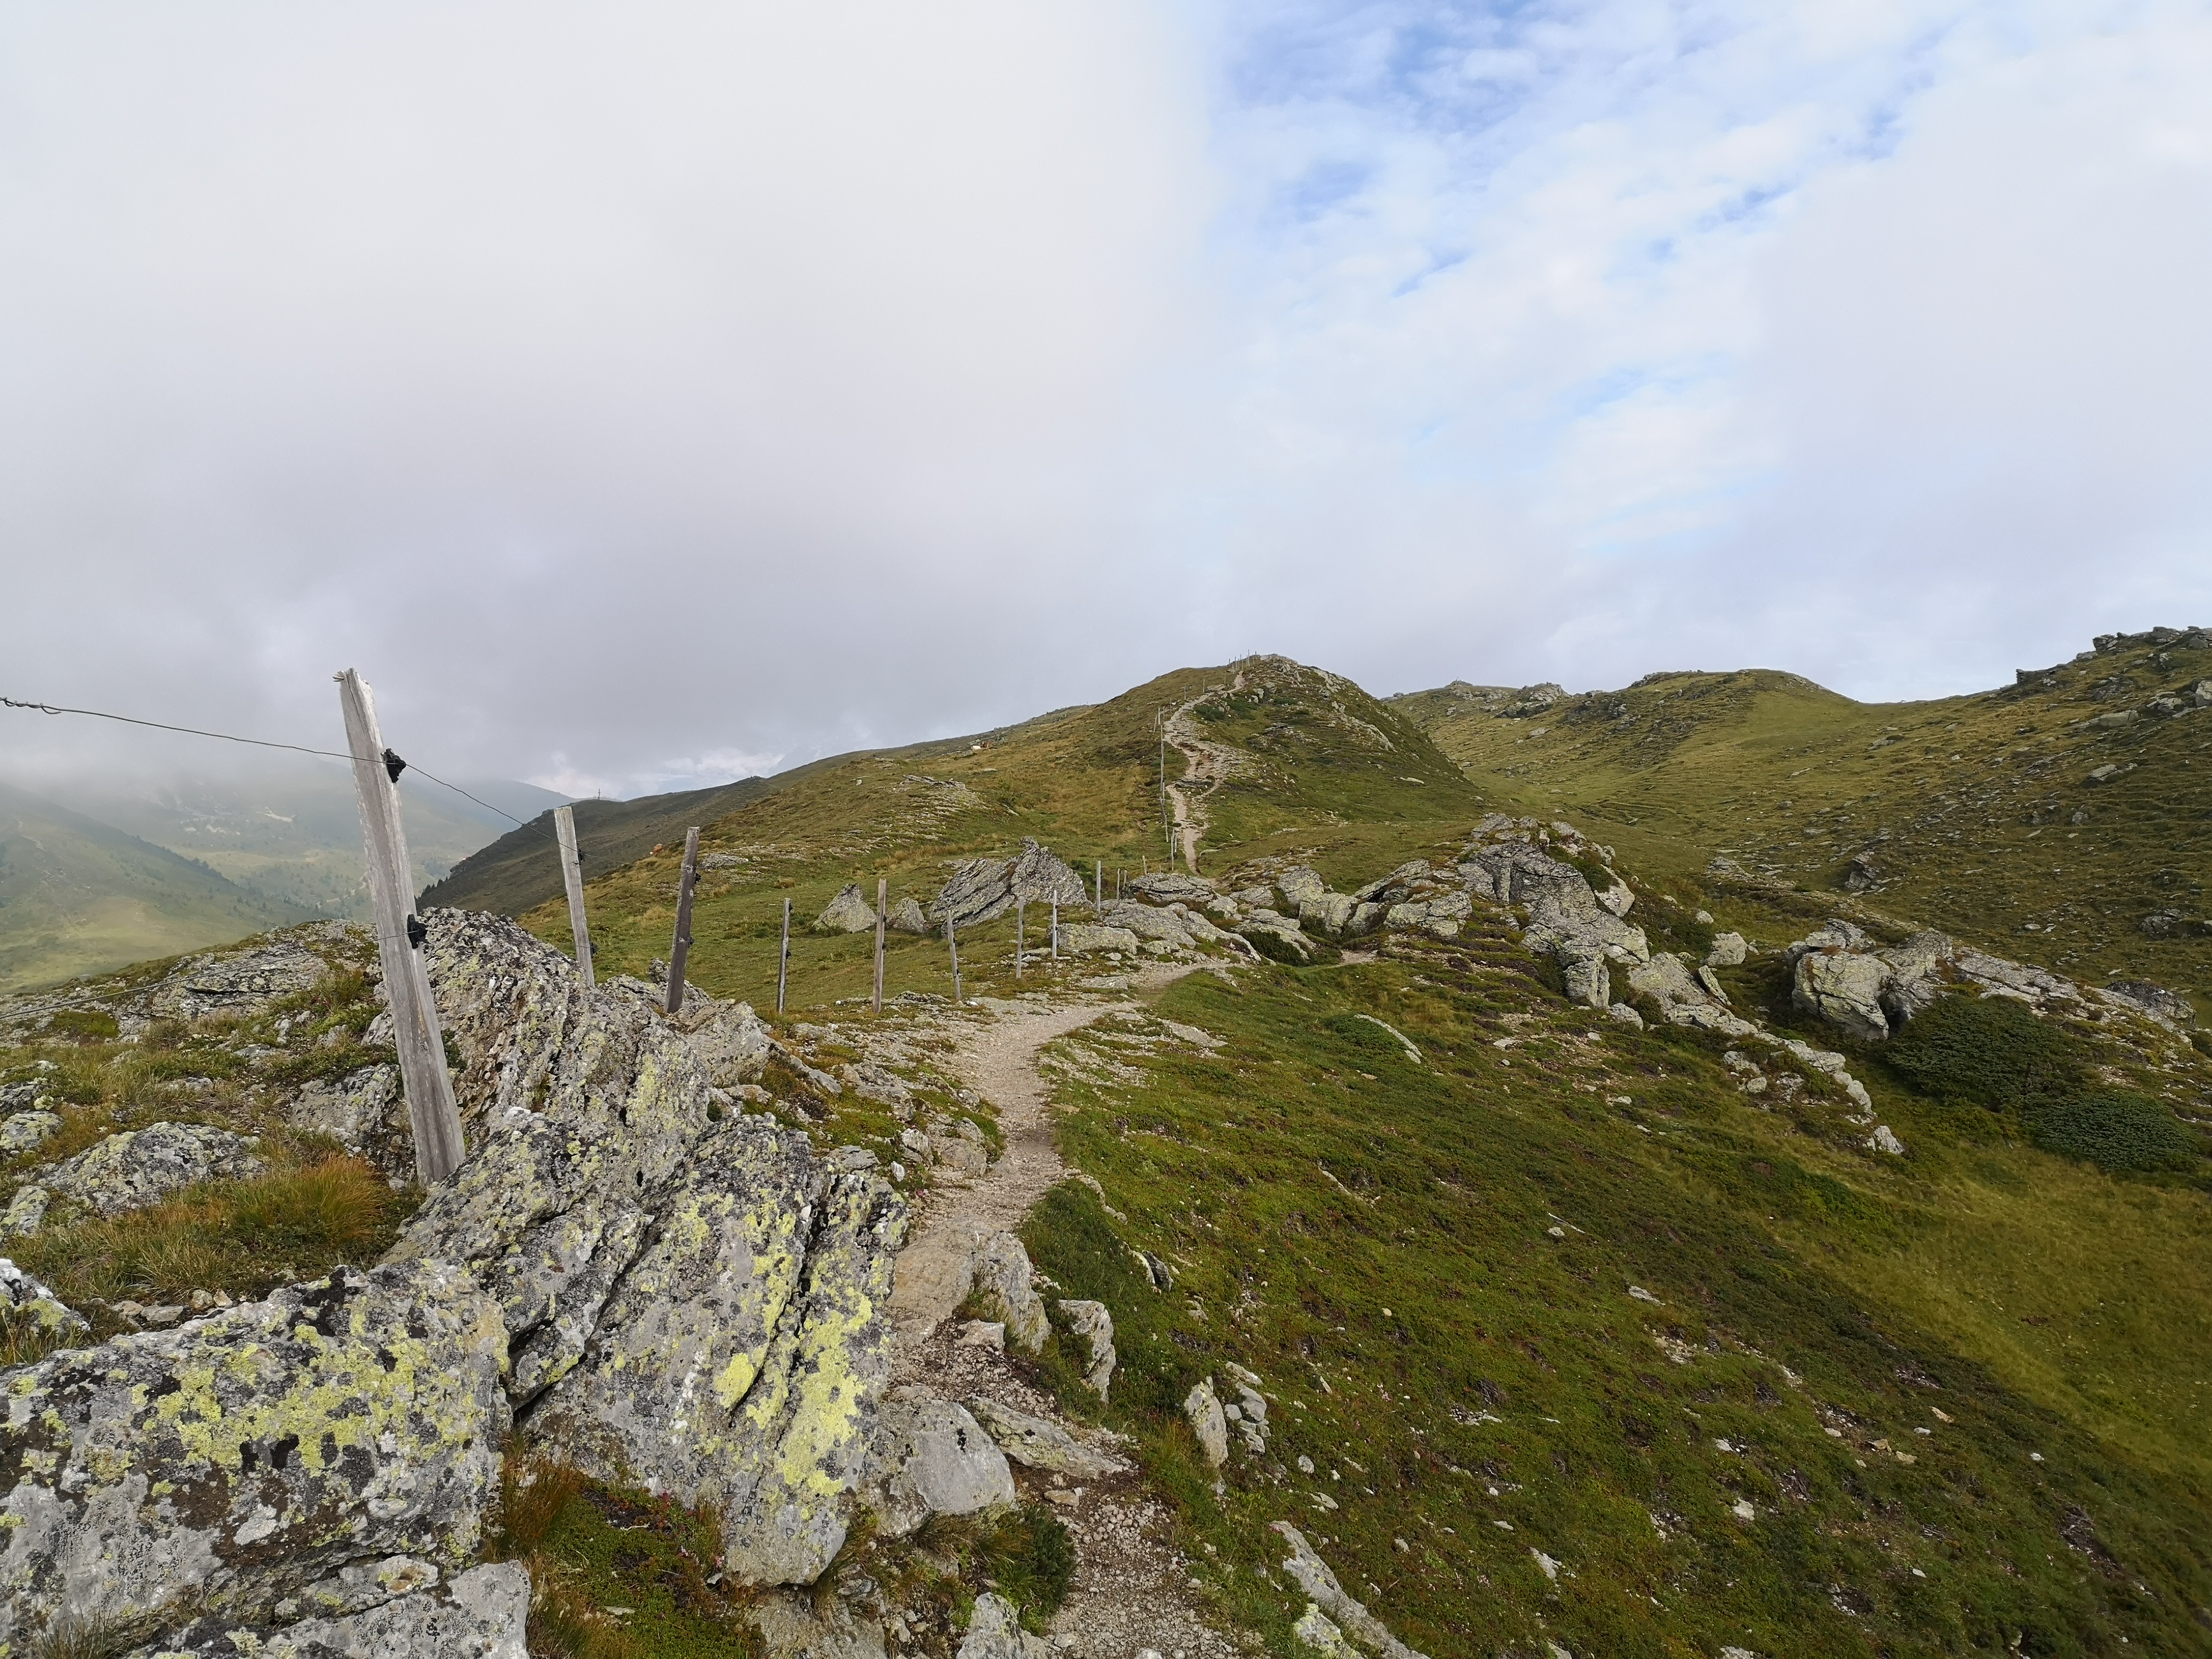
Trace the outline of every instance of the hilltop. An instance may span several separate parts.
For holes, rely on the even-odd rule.
[[[526,1632],[532,1652],[1042,1659],[1048,1629],[1079,1659],[1508,1656],[2185,1652],[2211,1620],[2212,1049],[2185,999],[1915,896],[1983,893],[1965,817],[1935,818],[1924,735],[1994,714],[1889,711],[1856,751],[1862,708],[1786,675],[1662,676],[1606,701],[1465,686],[1382,702],[1326,671],[1262,657],[1188,672],[1000,732],[799,768],[707,820],[687,999],[660,1012],[680,834],[714,799],[659,800],[623,830],[661,841],[586,885],[599,988],[570,971],[566,907],[428,914],[424,958],[449,1040],[470,1161],[429,1194],[416,1189],[373,950],[331,923],[0,1006],[0,1121],[16,1312],[0,1318],[35,1456],[66,1462],[6,1617],[112,1612],[135,1579],[120,1565],[70,1604],[64,1561],[140,1559],[91,1497],[140,1468],[101,1462],[85,1419],[124,1423],[153,1474],[196,1495],[173,1525],[213,1574],[186,1652],[295,1639],[485,1659]],[[2196,649],[2176,638],[2108,645],[2126,700],[2057,670],[2003,696],[2050,728],[2039,786],[2105,752],[2072,726],[2102,708],[2138,769],[2185,769],[2201,715],[2166,711],[2140,665]],[[2073,844],[2118,883],[2140,846],[2189,846],[2195,798],[2172,779]],[[1875,852],[1799,824],[1819,773],[1897,811]],[[880,1013],[868,1005],[876,882],[901,909]],[[393,1367],[435,1381],[435,1410],[391,1415]],[[210,1415],[272,1428],[244,1445],[169,1432]],[[270,1380],[248,1384],[213,1360],[250,1340]],[[787,1011],[773,1012],[784,905],[794,937]],[[1994,763],[1968,800],[2015,799]],[[962,1000],[941,927],[957,921]]]

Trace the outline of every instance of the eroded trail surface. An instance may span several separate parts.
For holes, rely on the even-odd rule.
[[[1187,766],[1182,781],[1168,785],[1176,836],[1188,871],[1199,872],[1199,846],[1210,823],[1203,804],[1221,785],[1248,769],[1247,758],[1235,747],[1202,737],[1194,715],[1196,707],[1215,693],[1211,690],[1176,708],[1166,720],[1165,738],[1184,757]],[[1233,692],[1243,690],[1245,676],[1239,671],[1227,689]]]
[[[895,1378],[964,1403],[981,1396],[1056,1422],[1095,1445],[1115,1438],[1062,1419],[1050,1399],[1019,1376],[1000,1352],[957,1343],[951,1316],[964,1295],[976,1240],[991,1233],[1017,1230],[1029,1209],[1066,1170],[1055,1148],[1039,1055],[1049,1042],[1170,983],[1192,967],[1162,964],[1134,975],[1130,994],[1055,1004],[985,1002],[993,1017],[960,1036],[947,1068],[994,1106],[1006,1148],[1002,1158],[965,1188],[941,1188],[899,1260],[890,1310],[896,1338]],[[1170,1541],[1172,1518],[1132,1472],[1079,1485],[1018,1470],[1025,1498],[1051,1502],[1074,1536],[1079,1565],[1071,1595],[1051,1623],[1063,1650],[1086,1659],[1131,1659],[1146,1648],[1181,1659],[1228,1659],[1238,1648],[1207,1623],[1184,1562]]]

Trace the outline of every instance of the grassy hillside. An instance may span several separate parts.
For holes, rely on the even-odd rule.
[[[804,932],[843,884],[888,879],[892,902],[909,895],[926,903],[960,858],[1009,854],[1035,836],[1089,875],[1160,868],[1165,852],[1160,804],[1161,715],[1197,700],[1194,719],[1210,741],[1237,744],[1255,763],[1205,801],[1214,827],[1203,841],[1202,867],[1267,854],[1297,856],[1332,874],[1371,873],[1433,848],[1483,811],[1483,799],[1416,726],[1344,680],[1273,658],[1248,666],[1246,690],[1231,693],[1234,667],[1178,671],[1097,705],[1063,710],[998,732],[821,762],[775,781],[773,790],[708,823],[701,845],[709,861],[695,908],[690,973],[707,990],[772,1004],[781,901],[793,901],[795,997],[811,1001],[865,990],[872,939]],[[669,951],[681,848],[679,823],[656,853],[586,883],[595,953],[607,970],[640,972]],[[892,960],[892,988],[950,989],[942,941],[899,939]],[[520,917],[539,936],[565,947],[569,939],[565,902],[551,897]],[[1167,749],[1167,777],[1182,777],[1183,756]]]
[[[0,784],[0,990],[13,990],[213,945],[303,919],[307,912],[245,890],[211,868],[31,794]]]
[[[2212,719],[2193,689],[2212,675],[2212,648],[2136,635],[1988,693],[1914,703],[1859,704],[1788,673],[1656,674],[1625,690],[1543,700],[1464,685],[1394,699],[1483,788],[1515,810],[1577,819],[1646,872],[1692,879],[1719,855],[1765,878],[1815,890],[1856,884],[1878,909],[1989,943],[2006,953],[2094,981],[2116,969],[2185,990],[2212,1014]],[[2169,715],[2152,708],[2157,696],[2172,695],[2191,712]],[[2124,769],[2108,783],[2090,781],[2106,765]]]

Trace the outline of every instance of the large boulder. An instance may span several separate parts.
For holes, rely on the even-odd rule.
[[[1122,927],[1064,923],[1060,931],[1060,947],[1065,954],[1080,955],[1114,951],[1134,954],[1139,947],[1138,939],[1131,930]]]
[[[511,1398],[531,1409],[530,1433],[595,1473],[640,1481],[724,1510],[726,1571],[750,1583],[811,1582],[842,1543],[888,1359],[884,1306],[906,1220],[902,1200],[866,1170],[832,1175],[800,1134],[743,1115],[709,1128],[716,1091],[685,1031],[642,997],[580,987],[568,958],[504,921],[434,911],[428,957],[446,1024],[465,1060],[457,1082],[471,1156],[402,1230],[392,1259],[470,1265],[499,1303],[512,1337]]]
[[[1100,914],[1100,926],[1127,930],[1139,939],[1160,941],[1185,951],[1195,947],[1194,937],[1181,918],[1173,913],[1134,902],[1109,902]]]
[[[13,1158],[35,1150],[61,1129],[64,1121],[57,1112],[40,1107],[13,1112],[0,1121],[0,1158]]]
[[[250,1616],[361,1565],[404,1554],[453,1571],[475,1559],[496,1489],[509,1407],[500,1384],[507,1337],[496,1305],[464,1270],[446,1264],[410,1263],[333,1274],[161,1333],[125,1336],[93,1348],[67,1351],[7,1374],[0,1461],[0,1651],[21,1651],[40,1631],[176,1609],[179,1620],[236,1610]]]
[[[1182,1412],[1207,1462],[1217,1468],[1225,1462],[1229,1453],[1227,1418],[1210,1376],[1193,1386],[1182,1403]]]
[[[1328,884],[1316,871],[1305,866],[1291,866],[1282,870],[1275,878],[1275,886],[1281,894],[1288,914],[1297,915],[1306,901],[1328,891]]]
[[[875,908],[866,900],[858,882],[846,884],[813,922],[814,932],[830,933],[849,933],[870,931],[875,927]]]
[[[961,1516],[1015,1504],[1018,1495],[1006,1454],[967,1409],[922,1387],[906,1387],[892,1390],[881,1407],[882,1473],[876,1506],[880,1530],[894,1538],[912,1532],[933,1515]]]
[[[1498,903],[1525,906],[1528,919],[1524,938],[1531,949],[1556,952],[1561,945],[1595,948],[1614,963],[1644,963],[1651,957],[1645,934],[1602,902],[1580,870],[1547,854],[1529,842],[1516,841],[1476,848],[1455,869],[1471,895]]]
[[[955,1659],[1054,1659],[1059,1650],[1053,1644],[1024,1630],[1019,1623],[1018,1610],[1002,1596],[990,1590],[976,1597],[967,1631]]]
[[[933,932],[930,922],[919,903],[910,896],[903,896],[891,908],[887,919],[887,926],[892,930],[912,935],[925,936]]]
[[[362,1068],[343,1077],[313,1080],[302,1087],[286,1111],[290,1121],[298,1128],[330,1136],[350,1152],[372,1162],[392,1178],[404,1182],[416,1172],[413,1143],[398,1070],[395,1065],[381,1064]]]
[[[1017,902],[1076,904],[1088,902],[1085,883],[1073,869],[1032,838],[1024,838],[1022,852],[1012,860],[978,859],[963,861],[925,911],[932,924],[941,927],[949,915],[957,930],[992,921],[1016,906]]]
[[[1875,957],[1832,948],[1807,951],[1798,957],[1793,977],[1792,1000],[1796,1006],[1859,1037],[1879,1042],[1890,1035],[1890,1024],[1881,1004],[1892,979],[1888,966]]]
[[[1732,1038],[1758,1035],[1758,1026],[1729,1011],[1724,999],[1677,954],[1662,951],[1628,969],[1630,988],[1652,999],[1668,1023],[1711,1030]]]

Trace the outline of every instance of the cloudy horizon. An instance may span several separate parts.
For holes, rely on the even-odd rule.
[[[213,3],[0,9],[0,563],[10,625],[0,692],[313,744],[335,731],[334,669],[362,670],[396,744],[453,775],[514,777],[576,794],[691,787],[849,750],[991,728],[1188,666],[1280,651],[1389,694],[1455,680],[1613,687],[1661,669],[1781,667],[1870,701],[1954,694],[2074,654],[2097,632],[2212,621],[2212,17],[2189,5],[1598,0],[1515,7],[1408,0],[777,9]],[[0,771],[196,767],[198,754],[12,712],[0,726]]]

